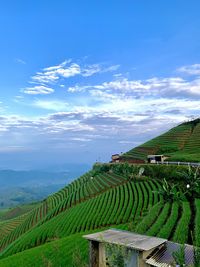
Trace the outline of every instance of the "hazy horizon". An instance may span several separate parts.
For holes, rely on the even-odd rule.
[[[1,4],[0,17],[0,33],[2,37],[0,45],[0,169],[59,169],[66,164],[76,164],[91,165],[97,161],[109,161],[112,154],[126,151],[162,133],[181,122],[193,117],[200,117],[200,49],[200,19],[199,14],[200,2],[173,1],[173,5],[162,1],[103,1],[96,3],[89,1],[40,1],[28,2],[23,0],[15,2],[7,1]]]

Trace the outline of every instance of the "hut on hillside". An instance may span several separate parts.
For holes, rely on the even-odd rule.
[[[114,163],[115,162],[116,163],[120,162],[120,155],[118,154],[113,154],[111,160],[112,158],[111,162]]]
[[[163,155],[148,155],[147,158],[148,163],[151,163],[164,162],[164,160],[167,158]]]
[[[111,266],[109,258],[113,257],[115,255],[110,255],[110,246],[114,247],[118,247],[122,248],[123,252],[121,255],[123,261],[124,267],[153,267],[151,266],[160,267],[172,267],[175,263],[173,258],[172,253],[179,250],[181,245],[176,243],[170,242],[165,239],[154,237],[147,236],[125,231],[115,229],[111,229],[105,231],[84,236],[84,238],[89,239],[90,249],[90,267],[104,267]],[[186,266],[191,265],[194,259],[194,250],[193,246],[187,245],[185,247],[185,260]],[[113,250],[113,253],[117,253],[117,250]],[[125,250],[128,253],[124,253]]]

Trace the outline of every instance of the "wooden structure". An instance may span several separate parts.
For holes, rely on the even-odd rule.
[[[163,155],[148,155],[147,157],[148,163],[151,163],[164,162],[164,160],[167,158]]]
[[[102,232],[88,235],[84,237],[90,241],[90,267],[107,267],[108,262],[107,257],[107,249],[106,244],[111,244],[126,247],[129,251],[130,257],[126,261],[126,266],[129,267],[135,266],[136,267],[147,267],[151,265],[146,264],[146,260],[147,256],[151,254],[155,248],[158,248],[167,241],[165,239],[150,237],[129,232],[113,229],[110,230],[107,230]]]
[[[172,252],[179,250],[181,245],[176,243],[170,242],[165,239],[154,237],[147,236],[134,233],[126,231],[114,229],[112,229],[101,232],[84,236],[84,238],[89,239],[90,249],[90,253],[89,257],[90,261],[90,267],[105,267],[109,266],[108,259],[108,244],[115,246],[122,247],[130,253],[126,254],[124,252],[124,256],[125,267],[172,267],[175,263],[173,257]],[[186,266],[192,265],[194,260],[194,250],[193,246],[185,245],[185,258]]]

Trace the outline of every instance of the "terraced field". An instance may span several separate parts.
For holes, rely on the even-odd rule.
[[[200,229],[199,219],[200,207],[200,199],[195,200],[196,211],[192,214],[191,204],[188,202],[182,202],[181,204],[176,202],[172,203],[164,203],[160,202],[153,207],[151,209],[149,213],[136,227],[135,231],[142,234],[146,234],[151,236],[155,236],[168,239],[181,244],[188,243],[192,243],[191,231],[194,235],[194,237],[199,247],[200,241],[200,235],[199,237]],[[193,218],[196,218],[194,225],[193,224]],[[191,228],[191,224],[193,225],[193,229]]]
[[[7,236],[0,240],[0,249],[2,249],[15,240],[20,236],[39,223],[49,220],[54,217],[58,214],[73,206],[99,194],[104,192],[109,189],[125,182],[126,182],[126,177],[115,175],[106,174],[104,175],[97,175],[93,178],[93,172],[89,172],[72,183],[68,186],[57,193],[51,196],[45,200],[38,206],[34,209],[26,216],[24,218],[18,226],[12,231]]]
[[[195,212],[189,202],[175,203],[164,203],[161,197],[155,192],[161,187],[160,182],[156,179],[130,179],[126,176],[117,175],[113,173],[95,174],[93,177],[94,172],[90,172],[80,178],[64,189],[46,199],[40,206],[35,209],[36,213],[31,211],[19,217],[0,224],[1,241],[0,242],[1,247],[0,262],[9,262],[10,257],[16,254],[16,261],[19,259],[18,254],[23,252],[23,255],[28,255],[27,249],[37,251],[35,247],[57,240],[62,240],[80,233],[91,232],[96,230],[120,225],[127,229],[131,229],[136,232],[165,238],[182,243],[191,243],[191,229],[194,233],[198,244],[200,244],[200,228],[199,224],[200,218],[200,203],[198,198],[194,202]],[[48,208],[51,212],[44,217],[42,212],[46,211]],[[196,223],[191,223],[194,217]]]
[[[152,206],[159,201],[159,197],[155,195],[152,195],[152,191],[156,189],[159,185],[157,182],[149,181],[141,182],[127,182],[122,185],[119,185],[95,197],[85,201],[67,209],[50,220],[42,222],[30,231],[23,235],[6,249],[2,253],[3,256],[11,255],[28,248],[34,247],[44,243],[47,241],[77,233],[96,229],[102,227],[127,223],[138,219]],[[2,248],[6,247],[11,242],[12,235],[8,235],[1,243]]]
[[[157,137],[137,147],[132,149],[126,153],[125,153],[120,157],[124,160],[138,160],[147,161],[147,155],[152,154],[163,154],[169,157],[168,160],[171,161],[181,161],[196,162],[200,162],[200,120],[199,119],[186,123],[184,123]]]
[[[185,197],[183,201],[170,201],[166,202],[158,192],[162,187],[162,179],[167,178],[169,183],[179,182],[178,192],[185,184],[175,173],[187,170],[187,167],[173,166],[132,165],[127,163],[123,164],[103,164],[95,167],[89,172],[79,178],[61,190],[33,206],[25,212],[17,211],[2,214],[0,224],[0,267],[20,266],[22,267],[31,266],[73,266],[73,254],[78,248],[83,262],[88,260],[88,246],[82,235],[111,227],[115,227],[129,230],[143,234],[165,238],[180,243],[192,243],[193,239],[196,245],[200,247],[200,198],[195,196]],[[197,141],[200,129],[199,120],[193,124],[189,123],[178,126],[160,137],[152,140],[140,147],[135,151],[127,153],[124,158],[136,157],[141,159],[145,157],[145,153],[154,153],[165,151],[172,157],[182,149],[188,156],[193,149],[194,144],[200,145]],[[143,175],[137,175],[141,167],[145,169]]]

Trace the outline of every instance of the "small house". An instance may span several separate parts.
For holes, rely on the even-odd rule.
[[[112,162],[116,162],[116,163],[120,161],[120,155],[118,154],[113,154],[112,157]]]
[[[106,267],[110,266],[110,258],[114,255],[109,255],[110,251],[109,246],[121,248],[128,253],[122,253],[123,257],[123,261],[124,267],[171,267],[175,264],[172,253],[180,249],[180,245],[176,243],[170,242],[165,239],[154,237],[152,237],[126,231],[114,229],[104,231],[84,236],[89,242],[90,250],[89,255],[90,263],[89,267]],[[193,246],[187,245],[185,247],[185,258],[187,266],[193,263],[194,253]],[[113,250],[114,254],[118,250]]]
[[[164,162],[164,160],[167,158],[163,155],[148,155],[147,157],[148,163],[151,163]]]

